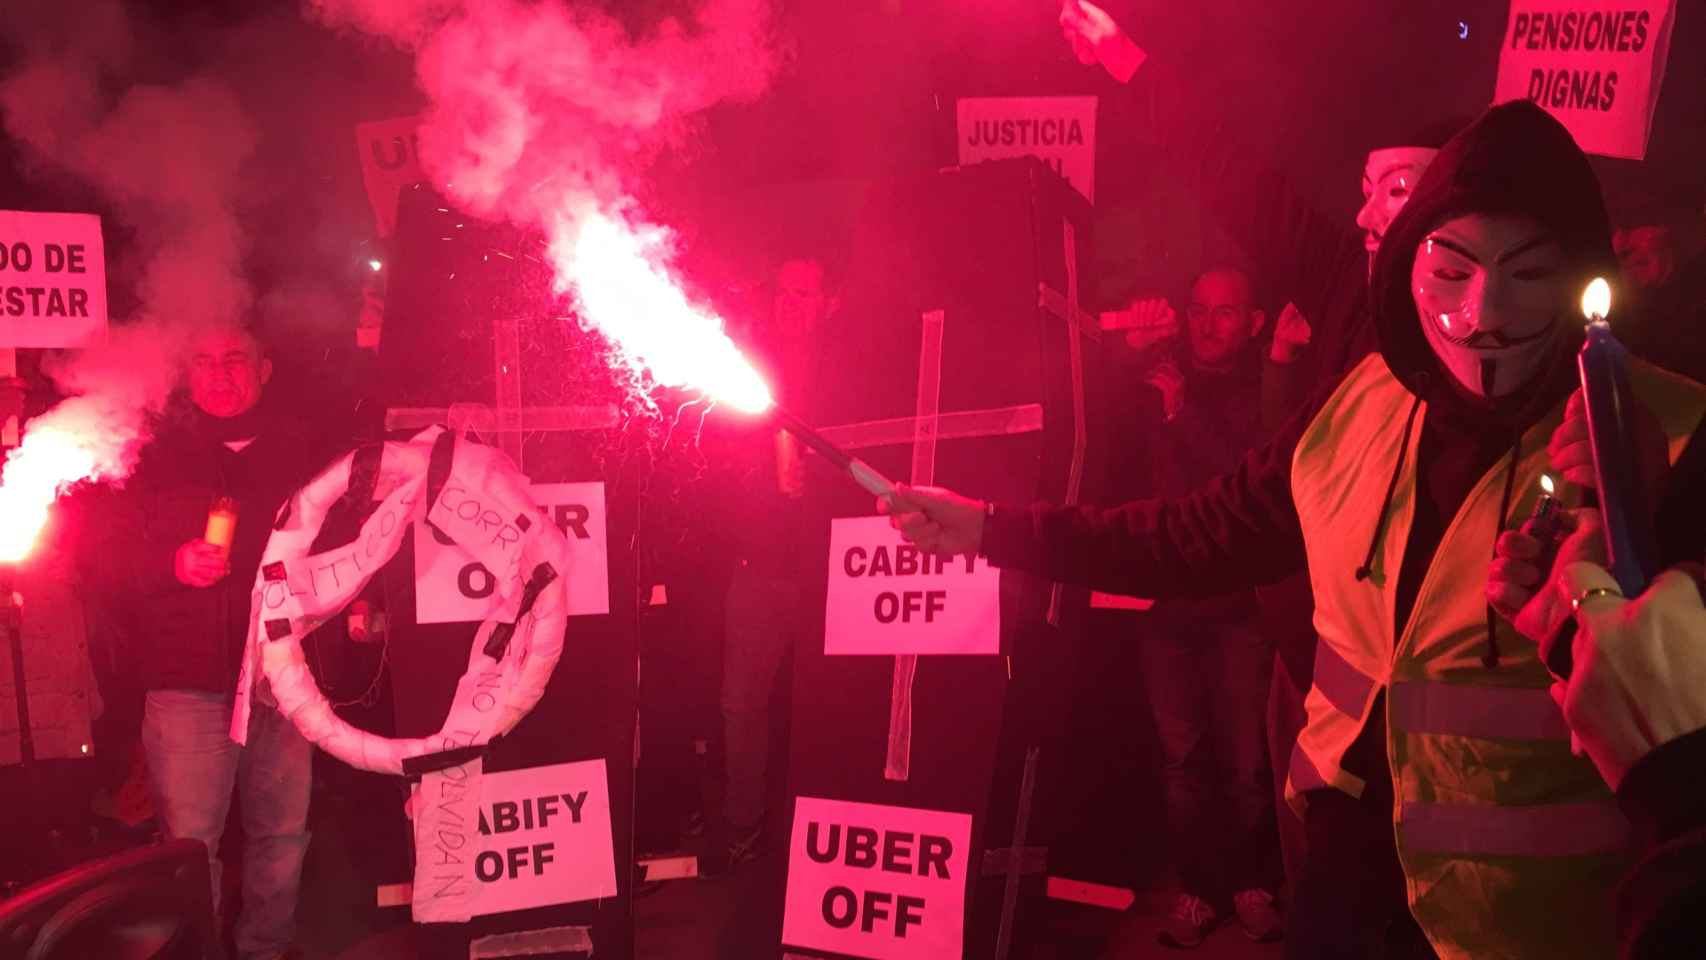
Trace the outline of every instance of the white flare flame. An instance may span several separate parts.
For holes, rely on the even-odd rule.
[[[627,363],[648,368],[658,383],[697,389],[744,412],[755,414],[771,409],[774,401],[767,385],[726,334],[720,317],[692,304],[667,270],[668,236],[662,228],[632,225],[599,211],[565,217],[555,230],[551,250],[559,286],[574,288],[583,317],[607,336]]]

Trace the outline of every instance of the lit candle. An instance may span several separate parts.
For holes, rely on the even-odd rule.
[[[228,558],[233,539],[238,513],[236,501],[229,497],[220,497],[214,501],[209,513],[203,540],[219,548],[224,556]]]
[[[1587,414],[1596,481],[1610,570],[1625,595],[1633,597],[1644,588],[1651,568],[1652,545],[1651,519],[1639,480],[1633,440],[1632,397],[1628,384],[1628,353],[1612,333],[1607,320],[1611,303],[1611,289],[1602,277],[1592,281],[1582,296],[1582,309],[1587,321],[1586,338],[1578,356],[1578,365]]]

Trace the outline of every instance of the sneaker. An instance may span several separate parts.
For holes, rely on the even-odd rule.
[[[1282,918],[1274,905],[1274,897],[1262,889],[1252,889],[1235,893],[1234,904],[1239,924],[1248,938],[1255,942],[1273,942],[1281,939],[1283,928]]]
[[[1172,912],[1157,935],[1157,941],[1164,946],[1183,949],[1197,947],[1214,927],[1217,921],[1214,909],[1200,897],[1187,893],[1179,893]]]

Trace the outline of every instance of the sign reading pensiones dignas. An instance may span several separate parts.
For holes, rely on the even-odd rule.
[[[1632,160],[1644,158],[1666,68],[1676,9],[1675,0],[1513,0],[1500,58],[1494,103],[1527,98],[1549,111],[1566,126],[1584,151]]]
[[[569,596],[569,615],[600,615],[609,613],[608,556],[603,482],[532,484],[530,490],[545,516],[565,533],[569,548],[570,569],[566,572]],[[478,560],[433,529],[431,525],[421,521],[415,530],[416,621],[423,624],[483,621],[498,609],[501,598],[496,579]],[[448,500],[445,508],[456,509],[456,491],[447,486],[441,497]]]
[[[825,654],[998,654],[1000,650],[1000,573],[981,558],[959,557],[952,559],[931,556],[905,541],[884,517],[838,518],[832,522],[825,627]]]
[[[104,246],[99,217],[91,214],[0,211],[0,347],[71,348],[85,345],[104,336],[108,324]]]
[[[1044,161],[1093,203],[1097,97],[1091,96],[1076,97],[1017,97],[963,98],[957,101],[956,117],[959,164],[967,165],[983,161],[1033,155]]]
[[[967,814],[806,797],[797,797],[790,844],[783,932],[784,946],[879,960],[940,960],[962,956],[972,815]]]

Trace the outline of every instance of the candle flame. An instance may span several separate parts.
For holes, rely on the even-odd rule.
[[[1543,473],[1540,478],[1540,484],[1545,494],[1549,496],[1554,494],[1555,490],[1552,478],[1547,474]]]
[[[1596,277],[1586,288],[1582,297],[1581,304],[1583,313],[1590,321],[1603,320],[1609,313],[1611,302],[1611,287],[1604,277]]]
[[[658,383],[701,390],[718,401],[754,415],[769,410],[774,402],[766,383],[724,332],[721,319],[710,311],[693,305],[665,267],[667,235],[661,228],[635,226],[596,210],[559,226],[552,249],[560,285],[574,287],[582,316],[611,340],[621,358],[632,365],[646,367]]]

